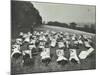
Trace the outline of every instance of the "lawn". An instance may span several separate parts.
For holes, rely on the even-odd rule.
[[[56,61],[57,58],[56,53],[56,49],[58,48],[51,48],[51,52],[52,58],[51,56],[52,60],[48,66],[46,66],[42,63],[41,62],[41,58],[39,54],[38,55],[33,57],[32,60],[35,62],[33,63],[28,66],[23,66],[20,64],[21,62],[22,57],[21,56],[18,60],[12,59],[11,60],[11,71],[12,75],[18,74],[22,74],[35,73],[50,72],[66,71],[82,70],[84,70],[95,69],[96,67],[96,48],[95,46],[96,42],[95,38],[96,38],[95,34],[83,32],[81,31],[64,28],[51,26],[43,26],[41,27],[36,28],[33,30],[43,31],[47,30],[51,30],[59,32],[61,31],[63,32],[67,32],[71,34],[73,33],[80,34],[84,34],[93,36],[93,39],[92,39],[94,43],[93,46],[95,49],[95,51],[91,54],[84,60],[80,60],[81,64],[74,64],[70,62],[69,62],[64,66],[58,65]],[[87,49],[82,46],[81,48],[80,46],[78,50],[77,48],[77,54],[78,56],[80,52],[84,50],[85,50]],[[65,53],[65,57],[69,58],[69,52],[66,48]]]

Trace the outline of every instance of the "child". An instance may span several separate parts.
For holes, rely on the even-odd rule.
[[[42,63],[45,63],[46,67],[50,62],[51,60],[50,53],[50,49],[48,45],[47,44],[43,50],[40,55],[41,57]]]
[[[70,46],[69,53],[70,51],[70,56],[69,61],[73,62],[74,64],[78,63],[76,64],[80,64],[80,61],[77,55],[76,49],[76,45],[75,47],[72,43]]]
[[[12,48],[11,59],[13,57],[17,59],[21,56],[20,45],[13,45]]]
[[[58,58],[57,59],[57,63],[63,65],[64,65],[68,62],[67,58],[64,57],[64,50],[62,49],[58,49],[57,51],[56,49],[56,53]]]
[[[78,57],[75,49],[70,49],[70,56],[69,61],[73,62],[74,63],[80,64],[80,61]]]

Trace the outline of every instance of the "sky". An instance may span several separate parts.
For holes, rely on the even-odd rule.
[[[79,5],[65,4],[50,3],[36,2],[32,2],[32,3],[36,9],[38,9],[39,12],[42,17],[43,21],[47,22],[50,21],[58,21],[64,23],[76,22],[79,23],[95,23],[95,13],[96,15],[95,9],[96,11],[95,6],[89,5]]]

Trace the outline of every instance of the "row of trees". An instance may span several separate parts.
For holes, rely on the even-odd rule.
[[[47,23],[47,25],[51,25],[55,26],[64,27],[75,29],[77,25],[75,22],[71,22],[70,24],[57,22],[58,21],[53,22],[51,21]]]
[[[51,21],[46,24],[49,25],[50,25],[63,27],[68,27],[68,24],[64,23],[61,23],[56,21],[54,22]]]
[[[96,33],[96,25],[94,24],[89,25],[87,24],[86,26],[86,24],[82,26],[80,25],[79,27],[78,24],[76,22],[72,22],[68,24],[66,23],[61,23],[56,21],[54,22],[51,21],[49,22],[45,25],[49,25],[62,27],[74,29],[78,30],[92,33]]]

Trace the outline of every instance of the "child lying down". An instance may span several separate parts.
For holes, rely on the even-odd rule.
[[[23,65],[27,65],[28,66],[29,65],[34,64],[34,60],[32,60],[31,51],[30,50],[26,50],[24,51],[23,52],[23,56],[22,63]]]
[[[50,52],[50,48],[46,47],[47,48],[44,48],[40,55],[41,57],[41,59],[42,63],[43,63],[47,66],[50,62],[51,61]]]
[[[73,62],[74,63],[80,64],[80,61],[77,55],[76,50],[77,49],[69,49],[70,53],[70,56],[69,61]]]
[[[57,63],[61,65],[65,65],[68,61],[68,59],[64,57],[64,50],[63,49],[60,49],[56,50],[57,57],[58,57],[56,61],[57,61]]]
[[[20,49],[20,45],[13,45],[12,48],[11,59],[13,57],[17,59],[18,58],[22,55]]]

